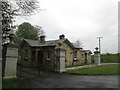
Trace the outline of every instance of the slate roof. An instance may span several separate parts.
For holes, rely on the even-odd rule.
[[[85,53],[91,53],[91,54],[93,53],[89,50],[85,50]]]
[[[34,40],[24,39],[24,41],[28,43],[30,46],[35,47],[48,46],[55,46],[59,44],[60,43],[64,42],[64,41],[68,39],[59,40],[55,40],[45,41],[45,43],[40,43],[39,40]]]
[[[46,42],[44,43],[40,43],[40,41],[38,40],[32,40],[26,39],[22,40],[28,43],[31,47],[41,47],[50,46],[54,46],[58,45],[58,44],[63,42],[66,41],[72,48],[76,49],[80,49],[80,51],[82,51],[86,53],[93,53],[89,50],[85,50],[75,45],[68,40],[68,39],[64,38],[64,39],[59,40],[61,39],[55,40],[44,41]],[[25,42],[23,42],[23,43],[24,43]]]

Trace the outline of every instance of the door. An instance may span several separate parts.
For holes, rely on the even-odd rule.
[[[37,62],[42,64],[43,62],[43,51],[38,51],[37,54]]]
[[[87,53],[85,53],[85,64],[87,64]]]
[[[37,54],[37,64],[38,72],[40,75],[40,72],[43,68],[43,51],[38,51]]]

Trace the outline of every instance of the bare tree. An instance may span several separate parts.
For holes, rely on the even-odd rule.
[[[16,16],[25,16],[30,15],[36,11],[39,7],[38,6],[38,2],[35,0],[23,0],[25,1],[21,0],[3,0],[5,1],[0,1],[0,6],[1,4],[0,11],[2,15],[2,20],[0,21],[2,24],[2,48],[3,46],[2,51],[2,79],[4,76],[5,69],[6,57],[7,47],[10,42],[11,44],[11,42],[13,39],[13,32],[12,34],[13,27],[13,23],[12,25],[13,21],[13,17]]]
[[[83,48],[84,47],[82,42],[80,40],[76,40],[74,43],[75,46],[81,48]]]
[[[26,16],[34,14],[37,10],[37,12],[43,9],[38,9],[40,8],[38,4],[39,2],[36,0],[5,0],[7,1],[11,4],[9,5],[12,5],[13,15],[22,16]]]
[[[35,27],[38,33],[38,36],[40,36],[44,35],[45,37],[45,33],[41,26],[36,25]]]

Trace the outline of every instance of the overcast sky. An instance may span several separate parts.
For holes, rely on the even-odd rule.
[[[18,25],[24,22],[28,22],[32,24],[33,25],[37,25],[42,26],[42,27],[46,34],[46,40],[51,40],[58,39],[60,34],[64,34],[66,38],[67,38],[72,42],[76,42],[74,41],[79,40],[83,43],[84,49],[90,49],[93,53],[95,49],[94,48],[98,46],[98,41],[97,37],[99,36],[103,37],[101,40],[101,52],[104,53],[108,52],[111,53],[117,53],[118,51],[118,1],[120,0],[39,0],[40,2],[40,6],[42,9],[46,9],[27,18],[16,18],[16,24],[18,24]]]

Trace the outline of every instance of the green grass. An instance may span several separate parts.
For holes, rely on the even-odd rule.
[[[101,55],[101,59],[112,59],[117,60],[119,55],[117,54],[107,54],[105,55]]]
[[[120,54],[107,54],[105,55],[101,55],[101,61],[104,62],[110,62],[117,63],[119,60]]]
[[[75,67],[79,66],[88,65],[90,64],[79,64],[77,65],[65,66],[65,68]]]
[[[90,65],[95,63],[90,63],[88,64],[81,64],[68,66],[65,66],[65,68],[75,67],[79,66]]]
[[[10,80],[3,80],[2,87],[3,88],[17,88],[16,80],[8,79]]]
[[[104,63],[116,63],[120,62],[120,54],[101,54],[101,62]],[[94,58],[93,54],[92,56],[92,60]]]
[[[115,65],[108,65],[95,67],[88,68],[79,70],[74,70],[66,72],[68,73],[81,74],[92,74],[105,75],[112,75],[110,74],[117,75],[118,73],[118,65],[117,64]],[[120,66],[120,65],[119,64],[119,66]],[[120,72],[119,73],[120,75]]]

